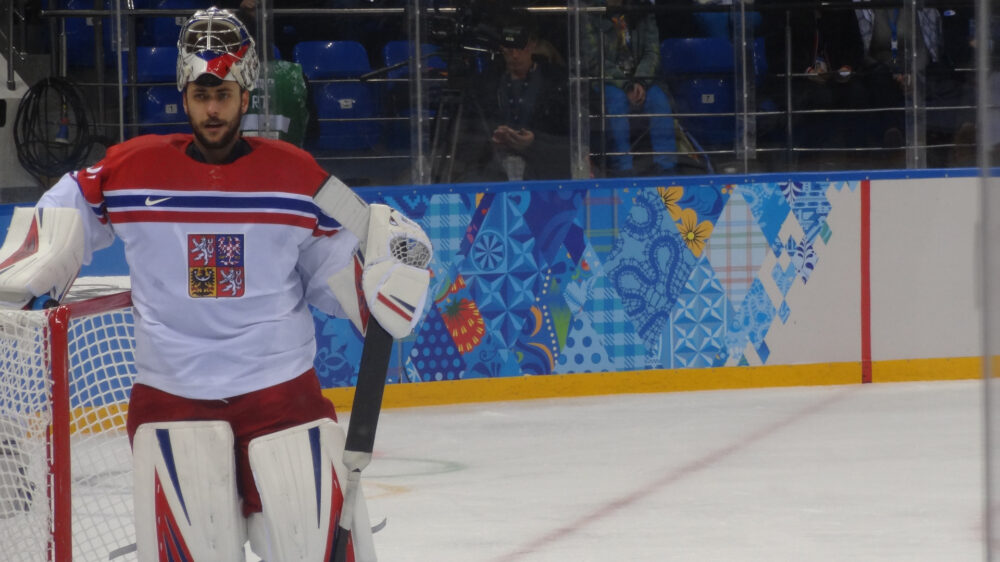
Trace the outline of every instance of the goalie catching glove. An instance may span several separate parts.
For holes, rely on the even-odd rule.
[[[429,239],[421,227],[398,211],[382,204],[370,204],[367,240],[363,240],[353,268],[346,268],[327,281],[350,318],[360,332],[365,333],[370,313],[394,339],[404,338],[410,334],[419,320],[425,304],[429,287],[430,273],[427,267],[432,257],[432,247]]]

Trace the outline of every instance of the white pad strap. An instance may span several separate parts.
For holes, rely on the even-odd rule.
[[[262,515],[251,516],[250,529],[251,549],[267,562],[329,560],[343,502],[341,483],[346,481],[346,470],[341,460],[346,439],[343,430],[331,419],[321,419],[253,439],[249,445],[249,459],[263,507]],[[351,533],[355,562],[374,562],[375,558],[370,535],[370,523],[366,520],[359,525],[369,533],[366,541]],[[366,545],[368,551],[362,552],[361,545]]]
[[[83,224],[77,210],[72,208],[42,208],[16,207],[9,229],[0,250],[0,301],[11,307],[23,307],[35,297],[46,295],[57,301],[62,298],[78,274],[82,264],[84,251],[83,243],[84,237]]]
[[[245,526],[237,493],[233,434],[229,425],[221,421],[200,421],[143,424],[137,431],[133,443],[135,517],[137,550],[139,562],[156,562],[162,559],[209,560],[224,562],[244,560]]]
[[[429,288],[430,273],[427,267],[432,257],[432,247],[429,239],[421,227],[397,211],[385,205],[371,204],[369,208],[369,226],[364,261],[362,284],[369,309],[382,327],[395,339],[401,339],[409,335],[421,317]]]

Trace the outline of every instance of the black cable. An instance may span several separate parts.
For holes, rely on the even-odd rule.
[[[14,124],[14,139],[19,161],[24,168],[38,179],[54,177],[81,168],[95,140],[90,133],[86,107],[76,86],[64,78],[48,77],[33,85],[25,94],[16,113]]]

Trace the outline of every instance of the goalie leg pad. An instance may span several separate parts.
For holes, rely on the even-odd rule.
[[[270,562],[329,560],[343,502],[342,482],[346,482],[346,471],[342,459],[346,439],[343,430],[331,419],[321,419],[256,438],[249,445],[250,463],[263,506],[262,514],[251,515],[249,528],[251,547],[258,556]],[[356,509],[355,513],[364,513],[365,520],[359,524],[370,536],[353,538],[348,546],[350,559],[360,562],[375,561],[366,509]],[[365,544],[365,552],[359,547]]]
[[[231,427],[224,421],[199,421],[195,422],[172,422],[144,424],[137,429],[133,442],[134,488],[137,553],[140,562],[155,562],[161,560],[183,560],[243,561],[246,532],[236,487],[234,443]]]
[[[78,274],[84,258],[84,231],[82,221],[77,210],[70,208],[40,208],[16,207],[9,228],[0,251],[0,301],[19,308],[29,303],[33,297],[47,295],[57,301],[63,297]]]

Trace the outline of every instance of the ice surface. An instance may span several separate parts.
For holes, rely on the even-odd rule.
[[[376,457],[364,474],[372,519],[389,518],[386,528],[374,536],[381,561],[424,561],[708,561],[958,561],[983,559],[982,382],[964,381],[611,396],[392,410],[383,412],[376,441]]]
[[[377,433],[375,458],[362,475],[373,522],[388,518],[387,526],[374,537],[382,562],[751,561],[970,561],[983,559],[982,382],[962,381],[608,396],[385,410]]]

